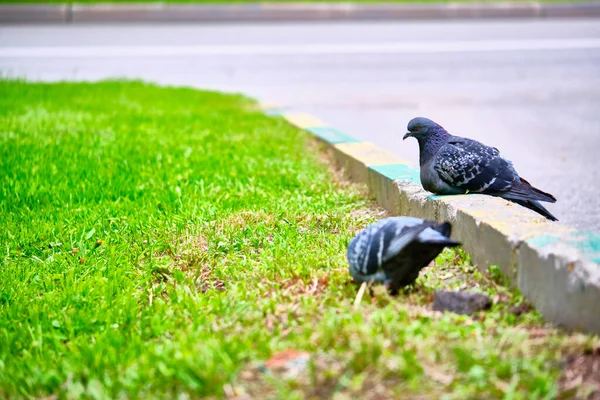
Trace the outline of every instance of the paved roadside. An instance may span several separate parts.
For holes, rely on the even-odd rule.
[[[78,79],[89,80],[122,77],[235,92],[274,101],[317,115],[326,122],[358,138],[371,142],[416,165],[418,152],[416,143],[401,140],[408,120],[419,115],[432,118],[457,135],[471,137],[496,146],[514,162],[520,174],[541,189],[553,193],[559,200],[548,208],[563,222],[579,229],[600,232],[600,206],[596,185],[600,163],[598,156],[600,123],[600,48],[600,24],[594,19],[566,19],[562,20],[518,20],[370,23],[260,24],[194,25],[190,24],[128,25],[17,26],[0,28],[0,70],[6,74],[44,80]]]

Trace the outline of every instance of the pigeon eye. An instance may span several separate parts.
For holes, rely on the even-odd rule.
[[[419,125],[418,127],[417,125],[414,129],[414,131],[419,131],[420,129]]]

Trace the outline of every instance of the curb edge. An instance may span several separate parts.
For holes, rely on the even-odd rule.
[[[432,195],[421,187],[418,169],[413,168],[405,161],[369,143],[358,139],[327,125],[311,115],[297,112],[272,104],[259,103],[266,114],[283,118],[289,123],[307,132],[322,142],[333,152],[336,163],[343,168],[350,179],[367,185],[379,204],[394,215],[405,215],[436,220],[447,220],[453,223],[453,237],[461,241],[465,249],[471,256],[474,264],[484,270],[491,265],[496,265],[549,322],[572,329],[600,334],[600,320],[593,305],[600,304],[600,234],[575,230],[565,225],[545,220],[534,212],[499,198],[476,194],[449,196]]]

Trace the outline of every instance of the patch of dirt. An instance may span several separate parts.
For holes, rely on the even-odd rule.
[[[286,296],[311,295],[317,295],[323,293],[328,286],[329,282],[329,276],[321,276],[323,277],[314,278],[306,283],[302,278],[298,277],[286,280],[280,283],[278,292]]]
[[[202,267],[197,273],[195,277],[195,282],[196,289],[200,292],[205,293],[212,289],[220,291],[225,291],[225,284],[223,280],[212,277],[212,272],[210,268],[206,267]]]
[[[277,398],[277,388],[285,387],[292,388],[304,398],[309,399],[338,398],[356,398],[372,400],[399,398],[393,389],[398,387],[401,378],[387,378],[373,371],[365,371],[361,374],[365,376],[360,385],[348,384],[348,374],[343,372],[348,369],[342,361],[322,353],[310,355],[310,361],[302,368],[298,368],[304,364],[297,361],[302,361],[309,353],[287,350],[275,354],[268,362],[257,365],[250,365],[239,374],[236,384],[229,387],[227,391],[231,395],[225,397],[238,400],[255,399],[268,399]],[[268,368],[267,364],[273,363],[273,359],[277,359],[276,368]],[[402,397],[407,399],[416,398],[409,395]]]
[[[357,192],[361,197],[372,198],[367,185],[353,182],[348,178],[344,169],[337,161],[332,151],[316,139],[309,141],[308,149],[318,155],[318,159],[322,164],[326,165],[334,183],[338,188],[350,189]],[[358,217],[362,215],[373,215],[373,211],[378,214],[378,218],[384,218],[392,215],[382,208],[374,201],[365,209],[352,211],[352,215]]]
[[[361,184],[357,184],[346,178],[345,172],[341,165],[337,162],[331,149],[317,139],[308,140],[308,150],[317,155],[319,161],[323,164],[327,166],[329,174],[330,174],[335,185],[340,188],[350,188],[357,191],[362,195],[369,196],[368,186]]]
[[[528,313],[534,310],[534,307],[530,304],[526,302],[522,302],[522,303],[512,308],[511,313],[512,314],[516,316],[520,316],[524,314]]]
[[[280,337],[285,338],[291,332],[294,327],[293,321],[304,317],[305,312],[300,309],[302,303],[298,298],[302,296],[319,296],[326,290],[329,284],[329,276],[323,276],[306,281],[299,277],[288,279],[278,283],[267,283],[270,287],[264,293],[265,298],[272,297],[276,297],[278,301],[274,309],[264,315],[265,326],[271,332],[277,332]]]
[[[180,249],[174,253],[176,254],[169,254],[179,269],[185,272],[195,269],[202,261],[202,257],[208,250],[208,244],[206,240],[203,236],[193,236],[186,234],[181,243],[176,246]]]
[[[194,285],[198,292],[205,293],[212,289],[221,291],[225,290],[225,284],[223,280],[217,278],[212,274],[212,270],[208,264],[208,242],[204,236],[187,233],[173,241],[173,245],[168,249],[159,253],[155,256],[159,261],[153,271],[155,278],[151,291],[154,292],[157,287],[162,284],[166,284],[175,286],[177,284],[172,275],[175,270],[179,270],[184,272],[188,282]],[[163,299],[168,300],[167,292],[165,288],[160,294]],[[152,304],[153,296],[151,293],[150,298]]]
[[[237,229],[238,228],[252,227],[260,223],[269,226],[275,226],[279,220],[274,216],[261,211],[242,211],[230,215],[216,223],[216,227],[219,228],[225,227]]]
[[[563,373],[559,380],[559,390],[561,394],[560,399],[575,399],[600,400],[600,346],[588,352],[581,354],[571,355],[566,358]]]

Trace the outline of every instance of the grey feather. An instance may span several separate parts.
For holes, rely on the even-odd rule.
[[[350,272],[356,282],[374,282],[386,284],[391,292],[395,293],[402,287],[412,284],[418,276],[420,270],[427,265],[447,246],[455,246],[460,243],[449,239],[451,229],[449,223],[440,224],[430,221],[409,217],[391,217],[379,221],[367,227],[356,236],[349,244],[347,254]]]
[[[429,119],[419,117],[410,121],[408,125],[409,132],[405,137],[414,137],[418,140],[420,151],[421,181],[425,189],[436,194],[457,194],[469,192],[486,194],[501,197],[531,209],[552,220],[558,220],[549,212],[538,201],[555,202],[554,196],[538,189],[529,184],[526,180],[519,176],[511,161],[503,158],[497,148],[488,146],[474,140],[451,135],[442,127]]]

